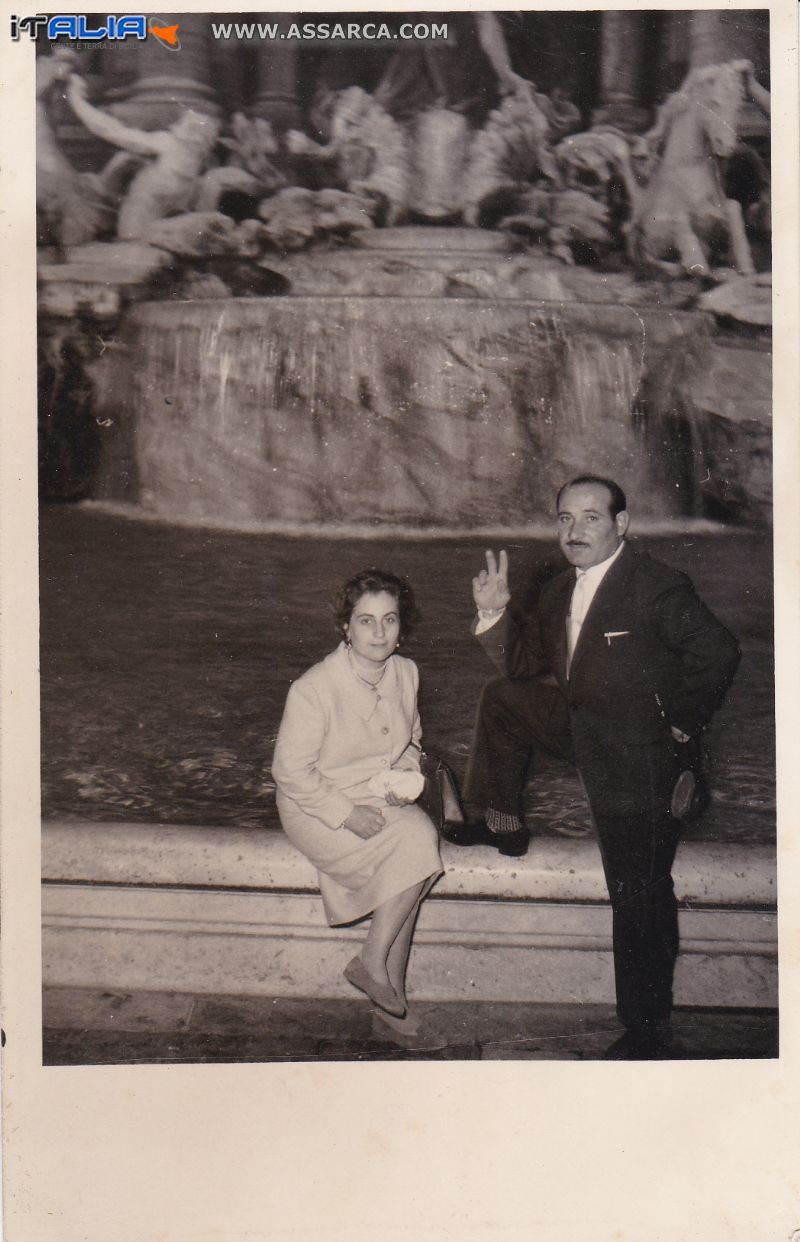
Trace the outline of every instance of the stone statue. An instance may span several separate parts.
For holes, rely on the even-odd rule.
[[[479,129],[491,111],[501,102],[502,96],[527,87],[527,81],[514,71],[500,18],[493,12],[463,13],[451,11],[448,15],[448,40],[406,44],[391,56],[375,93],[376,99],[393,117],[403,122],[413,122],[428,109],[445,110],[464,115],[471,129]]]
[[[230,152],[228,166],[243,169],[256,179],[264,192],[271,192],[284,186],[287,180],[272,160],[280,151],[279,143],[269,122],[261,117],[249,118],[237,111],[231,119],[231,134],[220,137],[220,144]]]
[[[638,200],[639,188],[632,165],[631,148],[625,134],[615,127],[601,125],[587,131],[569,135],[556,146],[554,154],[566,189],[582,191],[595,198],[605,199],[613,182],[619,182],[624,188],[632,208]]]
[[[36,195],[39,242],[54,244],[58,250],[90,241],[97,235],[102,221],[102,207],[92,188],[91,180],[74,169],[59,148],[49,118],[48,101],[56,86],[66,81],[74,69],[76,53],[60,50],[47,57],[38,58],[36,62]]]
[[[413,217],[426,222],[454,221],[461,215],[464,195],[464,175],[473,133],[465,116],[459,111],[441,106],[431,106],[419,113],[409,125],[408,132],[411,175],[409,209]]]
[[[343,237],[350,233],[373,228],[373,222],[362,197],[334,189],[313,190],[291,186],[263,200],[259,207],[259,215],[263,225],[263,237],[274,247],[284,252],[304,249],[314,241],[332,236]]]
[[[256,212],[259,200],[283,188],[287,179],[270,158],[279,152],[279,144],[269,122],[261,118],[250,119],[237,112],[231,122],[231,133],[220,137],[219,144],[229,151],[229,162],[225,165],[209,169],[200,178],[194,204],[196,211],[218,211],[222,200],[227,195],[226,211],[242,221]]]
[[[298,130],[290,130],[285,137],[290,154],[328,164],[333,168],[337,185],[371,204],[370,214],[389,226],[396,224],[404,212],[408,201],[409,165],[406,139],[401,127],[370,94],[354,85],[338,92],[327,92],[319,101],[317,111],[321,126],[327,132],[328,142],[323,146]]]
[[[559,175],[550,143],[551,131],[547,98],[535,91],[532,84],[526,82],[524,87],[507,96],[499,108],[495,109],[472,142],[464,174],[463,215],[467,225],[492,224],[511,209],[516,196],[528,190],[540,177],[555,185],[559,184]],[[496,218],[488,220],[487,211]]]
[[[124,162],[127,168],[136,167],[119,209],[116,233],[120,240],[147,239],[148,229],[155,221],[190,210],[197,200],[200,179],[208,167],[219,132],[219,123],[210,116],[187,109],[167,130],[150,132],[128,127],[108,113],[91,105],[86,98],[86,84],[78,75],[72,74],[67,83],[67,98],[74,112],[91,133],[128,153],[130,157],[113,157],[104,175],[114,166],[118,172]]]
[[[426,221],[454,222],[461,216],[470,225],[477,224],[483,197],[505,190],[530,174],[532,147],[538,144],[541,103],[533,85],[513,69],[501,18],[494,12],[449,14],[447,41],[401,48],[391,57],[374,96],[406,128],[411,170],[409,209],[413,216]]]
[[[615,247],[616,237],[608,204],[603,200],[576,189],[566,189],[550,193],[548,205],[548,227],[546,237],[548,248],[553,255],[571,266],[575,261],[575,253],[580,252],[599,258],[605,258]]]
[[[535,204],[536,210],[518,214],[504,222],[504,227],[518,228],[535,226],[544,214],[547,227],[532,230],[542,233],[552,254],[570,264],[574,263],[576,250],[602,258],[625,244],[622,232],[638,199],[639,188],[632,164],[631,151],[626,135],[613,126],[598,126],[590,130],[572,134],[562,139],[554,149],[554,156],[560,179],[559,188],[549,187],[546,200]],[[520,205],[527,207],[530,195]]]
[[[708,276],[709,270],[707,247],[726,246],[739,273],[752,274],[754,267],[740,203],[726,196],[719,161],[729,158],[737,147],[737,115],[748,94],[757,101],[762,88],[754,89],[753,68],[749,61],[738,60],[692,70],[676,93],[672,94],[659,109],[654,127],[645,136],[653,169],[636,203],[628,232],[628,255],[635,263],[674,275]]]

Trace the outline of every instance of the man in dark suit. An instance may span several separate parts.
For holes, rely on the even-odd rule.
[[[507,554],[487,553],[487,567],[472,582],[478,615],[474,633],[504,675],[486,686],[481,700],[465,794],[466,804],[485,809],[485,821],[467,830],[455,844],[491,843],[512,857],[526,853],[528,841],[520,802],[536,747],[573,761],[579,769],[594,819],[613,912],[613,941],[618,1015],[627,1031],[606,1054],[611,1059],[651,1059],[674,1054],[670,1026],[673,972],[678,950],[677,910],[671,875],[682,820],[692,800],[695,778],[684,756],[723,699],[740,659],[737,642],[700,601],[688,577],[625,544],[629,520],[624,493],[614,481],[585,474],[562,487],[557,499],[558,540],[570,567],[543,587],[536,610],[525,614],[512,603],[507,585]]]

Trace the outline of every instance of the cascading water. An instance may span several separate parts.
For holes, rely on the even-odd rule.
[[[98,377],[100,415],[116,429],[106,438],[96,497],[136,502],[141,513],[170,520],[238,527],[299,525],[421,528],[515,526],[550,519],[554,492],[564,479],[585,470],[614,476],[635,500],[636,518],[690,517],[703,513],[703,484],[718,451],[703,428],[692,424],[692,397],[718,373],[710,364],[709,319],[696,313],[614,303],[603,286],[604,300],[570,300],[558,264],[510,258],[498,251],[497,235],[459,229],[377,230],[363,249],[312,254],[285,266],[296,292],[282,297],[139,304],[126,317],[123,333]],[[750,374],[759,393],[766,373],[752,354],[734,364],[740,391]],[[512,269],[529,296],[498,291],[500,277]],[[716,350],[727,366],[731,349]]]

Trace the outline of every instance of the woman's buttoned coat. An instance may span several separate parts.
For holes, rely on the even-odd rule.
[[[328,922],[345,924],[365,916],[390,897],[441,871],[437,832],[425,813],[414,804],[394,808],[368,790],[369,779],[382,772],[419,769],[420,724],[417,706],[418,672],[413,662],[396,654],[387,661],[385,674],[376,688],[366,685],[353,670],[346,646],[342,645],[298,679],[290,689],[276,744],[273,766],[279,814],[286,834],[317,868]],[[342,825],[356,804],[378,807],[386,820],[382,831],[364,840]]]

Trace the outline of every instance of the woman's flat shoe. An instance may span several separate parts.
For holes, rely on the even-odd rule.
[[[343,972],[344,976],[350,984],[367,995],[379,1008],[396,1017],[403,1018],[407,1008],[390,985],[381,983],[369,974],[360,957],[356,956],[348,963]]]
[[[411,1014],[408,1010],[403,1018],[396,1017],[376,1008],[371,1010],[373,1026],[373,1032],[386,1034],[388,1032],[396,1033],[403,1036],[417,1036],[421,1029],[421,1022],[418,1014]]]
[[[375,1040],[392,1043],[397,1047],[412,1051],[429,1051],[442,1050],[448,1046],[447,1038],[425,1029],[419,1017],[409,1015],[403,1019],[398,1019],[375,1008],[372,1012],[372,1036]]]

